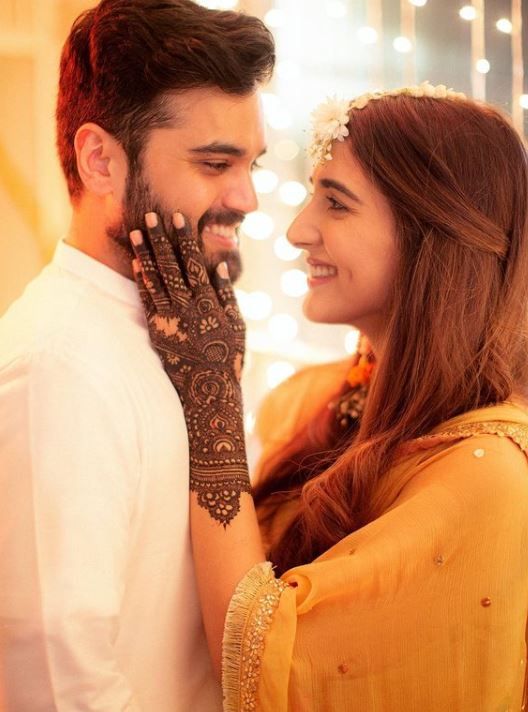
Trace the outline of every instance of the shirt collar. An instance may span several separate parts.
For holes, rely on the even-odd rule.
[[[142,303],[135,282],[121,275],[114,270],[95,259],[87,255],[78,249],[67,244],[62,239],[57,245],[52,262],[60,268],[72,273],[94,285],[102,291],[111,295],[116,299],[142,310]]]

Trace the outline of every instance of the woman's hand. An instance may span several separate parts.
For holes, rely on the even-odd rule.
[[[190,454],[191,490],[197,493],[199,505],[208,511],[211,517],[226,526],[239,513],[241,492],[250,490],[243,427],[243,411],[240,382],[244,356],[245,325],[240,314],[225,263],[218,267],[216,284],[212,284],[208,276],[204,257],[180,213],[174,215],[172,240],[168,238],[156,214],[148,213],[146,217],[146,235],[135,229],[130,235],[136,258],[133,263],[134,273],[146,313],[151,342],[158,353],[165,369],[181,400],[188,429]]]
[[[191,482],[190,519],[195,568],[204,622],[214,667],[220,677],[224,623],[229,604],[237,585],[249,570],[265,558],[250,490],[244,440],[240,377],[244,351],[244,324],[240,315],[226,269],[214,286],[209,280],[204,259],[192,234],[187,230],[182,216],[175,214],[173,232],[169,241],[155,214],[146,215],[147,230],[144,236],[139,230],[130,233],[135,252],[134,272],[146,312],[150,337],[182,402],[189,435]]]

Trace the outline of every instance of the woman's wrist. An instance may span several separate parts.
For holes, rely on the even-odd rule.
[[[188,427],[190,460],[190,490],[196,493],[199,505],[208,511],[211,517],[226,527],[240,511],[240,500],[243,492],[251,493],[243,424],[243,407],[237,393],[240,389],[238,383],[234,383],[232,388],[226,389],[236,397],[226,401],[210,401],[206,408],[183,404]]]

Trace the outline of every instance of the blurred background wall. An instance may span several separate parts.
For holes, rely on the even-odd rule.
[[[476,0],[465,5],[462,0],[226,0],[203,0],[202,4],[215,8],[240,10],[261,16],[276,35],[278,54],[277,72],[263,95],[269,133],[269,150],[254,178],[261,200],[260,210],[247,218],[242,234],[245,272],[238,286],[238,296],[249,326],[249,352],[244,384],[248,395],[247,426],[251,432],[256,404],[266,391],[305,363],[341,358],[356,349],[357,335],[352,328],[310,325],[302,316],[301,305],[306,286],[302,260],[284,239],[287,226],[305,199],[310,166],[305,154],[311,109],[328,95],[351,97],[363,91],[430,80],[434,84],[443,83],[493,103],[511,114],[520,132],[524,131],[528,97],[525,93],[523,56],[528,56],[521,14],[528,18],[527,0]],[[0,0],[0,89],[2,100],[0,115],[0,315],[51,257],[56,243],[68,228],[70,209],[55,150],[54,110],[60,49],[75,17],[95,2],[87,0]]]

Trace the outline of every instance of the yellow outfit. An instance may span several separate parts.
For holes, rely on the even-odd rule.
[[[224,634],[224,708],[227,712],[251,710],[265,712],[515,712],[522,709],[526,661],[526,628],[528,604],[528,412],[512,403],[474,411],[450,420],[426,437],[411,441],[397,463],[383,479],[378,494],[382,516],[348,536],[311,563],[290,570],[277,580],[268,564],[257,565],[241,581],[231,601]]]

